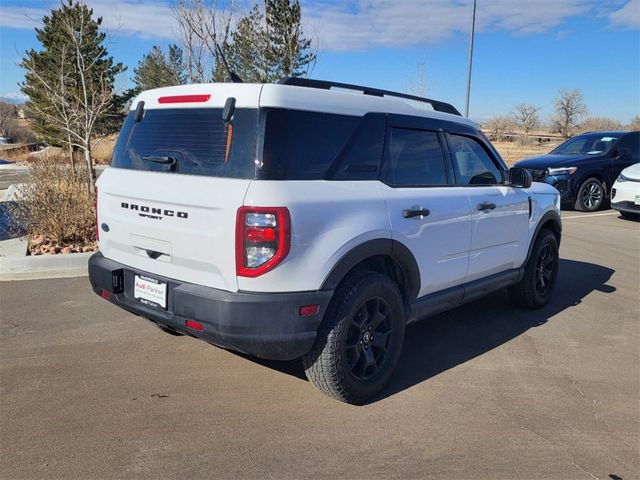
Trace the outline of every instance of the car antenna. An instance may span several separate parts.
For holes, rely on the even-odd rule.
[[[219,55],[229,75],[232,82],[233,83],[243,83],[243,81],[235,72],[231,70],[227,62],[223,52],[218,43],[216,43],[216,48]]]

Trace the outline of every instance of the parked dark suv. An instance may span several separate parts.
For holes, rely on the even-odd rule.
[[[548,183],[560,191],[563,204],[571,206],[580,211],[597,211],[609,196],[614,181],[623,169],[640,161],[640,132],[631,132],[613,131],[611,132],[591,132],[579,135],[569,139],[548,154],[529,158],[516,163],[516,167],[523,167],[530,171],[534,181]]]

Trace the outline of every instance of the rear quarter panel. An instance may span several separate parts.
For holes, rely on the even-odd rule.
[[[384,238],[391,238],[390,224],[379,182],[375,181],[252,181],[244,201],[246,206],[285,206],[290,210],[292,235],[290,254],[275,269],[259,277],[254,278],[238,277],[239,290],[262,292],[286,292],[319,290],[336,263],[354,247],[368,240]]]

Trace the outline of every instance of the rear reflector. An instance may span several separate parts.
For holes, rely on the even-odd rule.
[[[299,310],[299,315],[302,316],[310,316],[317,315],[317,314],[319,310],[319,305],[304,305],[306,306],[301,306]]]
[[[110,293],[107,291],[103,289],[101,291],[101,296],[105,299],[110,300]]]
[[[194,95],[184,95],[164,96],[158,98],[158,102],[161,104],[186,103],[196,103],[207,102],[211,98],[211,94],[196,94]]]
[[[203,331],[205,326],[201,323],[193,320],[186,320],[185,323],[186,327],[195,330],[199,331]]]

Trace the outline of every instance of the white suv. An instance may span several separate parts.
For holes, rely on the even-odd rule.
[[[100,251],[89,260],[90,281],[96,293],[126,310],[150,320],[171,333],[191,335],[223,347],[270,359],[288,360],[301,357],[309,379],[321,391],[343,401],[361,404],[381,389],[388,380],[399,358],[406,324],[509,286],[514,303],[535,308],[547,304],[555,284],[561,229],[558,191],[546,184],[532,183],[528,171],[508,168],[475,123],[463,117],[450,104],[376,89],[321,81],[286,78],[275,84],[202,84],[145,91],[134,100],[115,147],[112,165],[98,179],[97,219]]]

